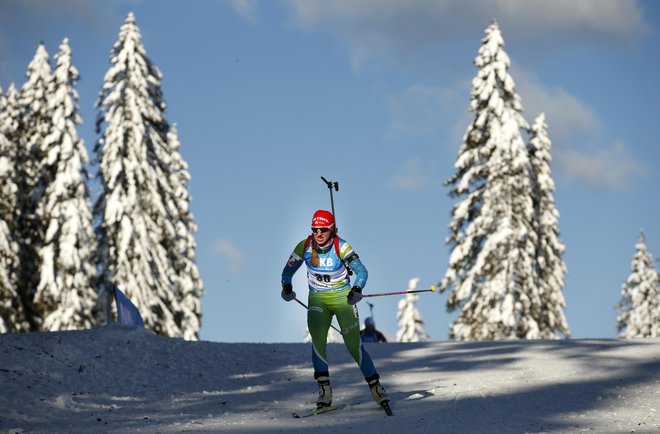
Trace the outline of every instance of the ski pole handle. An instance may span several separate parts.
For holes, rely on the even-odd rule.
[[[338,191],[339,186],[338,182],[326,180],[322,175],[321,178],[324,181],[328,188],[330,193],[331,205],[332,214],[335,219],[335,230],[337,231],[338,226],[337,226],[336,222],[336,218],[334,206],[333,190],[333,186],[335,191]]]
[[[305,308],[307,310],[309,310],[307,305],[300,301],[299,299],[295,298],[295,301]],[[341,335],[341,331],[339,330],[331,324],[330,326],[336,331],[340,333]]]
[[[335,191],[338,191],[339,186],[338,182],[328,181],[322,176],[321,175],[321,179],[325,182],[327,186],[331,191],[334,186]]]

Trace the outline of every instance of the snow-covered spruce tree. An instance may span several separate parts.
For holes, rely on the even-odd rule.
[[[44,142],[53,129],[52,111],[49,105],[52,76],[52,69],[48,54],[42,42],[38,47],[34,57],[28,66],[26,83],[22,86],[19,101],[21,113],[19,125],[19,136],[16,163],[18,194],[16,219],[19,247],[20,267],[18,277],[18,291],[23,303],[26,315],[32,330],[41,330],[42,316],[34,306],[34,297],[39,280],[39,258],[37,252],[43,243],[46,223],[37,216],[36,209],[39,199],[44,192],[39,190],[39,178],[41,171],[40,165],[44,160]]]
[[[639,239],[635,246],[636,250],[631,262],[631,273],[622,287],[621,293],[622,297],[618,305],[617,327],[619,332],[619,337],[626,338],[637,338],[660,337],[660,287],[659,274],[655,267],[651,253],[647,250],[644,233],[640,231]]]
[[[203,284],[196,263],[196,243],[194,237],[194,233],[197,229],[190,207],[191,198],[189,192],[188,183],[191,177],[187,165],[180,152],[180,143],[176,124],[173,124],[168,134],[169,151],[162,156],[162,160],[170,166],[169,183],[169,188],[161,188],[176,232],[173,236],[162,241],[171,257],[173,278],[177,298],[181,305],[181,328],[183,332],[183,338],[189,340],[197,340],[201,324],[201,306],[200,299],[203,294]]]
[[[555,187],[551,174],[550,163],[552,159],[551,154],[551,142],[548,136],[545,116],[542,112],[535,120],[531,129],[531,136],[528,147],[533,177],[532,178],[534,205],[535,227],[537,235],[536,268],[536,286],[538,290],[541,303],[533,308],[538,309],[534,316],[537,320],[539,331],[537,337],[543,339],[554,339],[559,337],[558,331],[565,337],[570,337],[570,331],[564,313],[565,301],[562,290],[564,286],[564,277],[566,273],[566,266],[562,258],[565,248],[559,239],[559,214],[555,206],[553,194]]]
[[[189,300],[183,309],[181,299],[181,280],[176,274],[172,255],[167,250],[176,244],[178,218],[171,215],[178,192],[172,191],[170,161],[162,159],[171,152],[168,142],[169,125],[164,116],[166,108],[160,85],[162,75],[158,68],[148,59],[134,15],[130,12],[120,30],[119,38],[111,51],[110,62],[112,66],[106,74],[104,84],[98,100],[97,130],[101,135],[95,146],[95,153],[99,163],[100,193],[94,212],[99,222],[97,227],[98,255],[102,286],[106,293],[115,283],[137,305],[147,327],[160,334],[176,337],[197,335],[198,330],[187,330],[198,324],[185,309],[196,310]],[[102,294],[99,300],[106,301],[106,296]]]
[[[398,306],[397,318],[399,322],[399,325],[396,337],[397,342],[421,342],[428,341],[429,337],[423,329],[424,322],[420,314],[415,305],[419,298],[416,294],[407,294],[406,297],[399,301]],[[408,291],[412,291],[416,290],[419,278],[414,278],[409,280]]]
[[[449,337],[460,340],[530,339],[539,337],[539,322],[543,318],[537,317],[541,300],[535,288],[534,267],[536,236],[532,223],[534,210],[531,196],[530,165],[527,150],[521,134],[521,128],[529,128],[522,115],[522,104],[514,88],[514,82],[508,72],[510,61],[503,48],[504,42],[497,24],[493,22],[487,29],[475,63],[479,70],[472,82],[470,111],[474,112],[474,119],[467,130],[455,164],[456,172],[446,183],[451,189],[450,196],[463,198],[453,207],[453,217],[447,242],[452,248],[448,269],[438,286],[441,291],[452,290],[447,302],[448,310],[462,309],[451,327]]]
[[[0,333],[23,331],[29,331],[30,327],[24,314],[22,302],[17,291],[17,274],[19,267],[18,244],[16,240],[16,231],[15,214],[18,188],[15,182],[16,177],[15,166],[17,147],[16,143],[19,113],[18,106],[18,94],[13,84],[9,87],[6,99],[0,88]]]
[[[35,306],[43,319],[42,329],[51,331],[89,328],[94,325],[93,311],[96,301],[96,268],[93,261],[95,241],[92,220],[91,206],[87,184],[88,174],[84,166],[89,162],[83,140],[78,136],[77,127],[82,121],[78,113],[76,83],[80,75],[71,62],[71,51],[68,40],[64,38],[55,57],[56,65],[50,90],[49,110],[52,114],[53,128],[39,145],[41,149],[37,154],[42,158],[36,191],[37,195],[36,217],[46,225],[45,237],[37,250],[40,268],[40,278],[34,300]]]

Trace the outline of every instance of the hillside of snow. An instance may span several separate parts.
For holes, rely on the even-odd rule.
[[[330,344],[329,354],[335,403],[348,404],[344,409],[305,419],[292,419],[291,413],[312,407],[317,393],[311,365],[310,344],[281,344],[192,342],[157,336],[146,330],[114,326],[82,331],[0,335],[0,432],[250,432],[331,432],[376,433],[386,432],[451,433],[599,432],[603,433],[660,432],[660,339],[634,340],[509,341],[464,343],[451,342],[367,344],[392,399],[393,417],[386,416],[372,400],[367,387],[342,344]]]

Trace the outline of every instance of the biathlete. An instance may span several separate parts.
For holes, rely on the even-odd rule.
[[[337,317],[344,343],[361,370],[376,402],[384,408],[388,406],[389,398],[385,390],[379,381],[379,376],[372,360],[361,343],[358,312],[355,305],[362,299],[362,291],[366,284],[368,273],[358,256],[349,244],[336,234],[335,221],[331,212],[324,210],[317,210],[313,216],[311,227],[312,235],[298,243],[282,272],[282,298],[286,301],[294,300],[296,296],[291,283],[294,274],[305,261],[307,268],[307,277],[309,290],[307,319],[308,329],[312,338],[312,358],[315,378],[319,384],[318,409],[332,404],[332,391],[329,378],[329,368],[326,351],[327,345],[327,337],[333,316]],[[349,268],[355,275],[354,284],[350,285]]]

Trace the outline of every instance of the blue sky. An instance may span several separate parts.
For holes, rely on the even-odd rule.
[[[304,335],[305,313],[301,306],[280,300],[280,272],[295,244],[306,236],[313,211],[330,207],[329,193],[320,176],[341,184],[334,201],[340,233],[359,254],[370,274],[365,292],[405,291],[409,278],[420,277],[420,289],[438,282],[447,268],[449,249],[444,243],[453,203],[442,184],[453,172],[456,153],[472,116],[467,110],[475,57],[491,19],[498,20],[512,64],[511,72],[530,124],[540,112],[545,112],[553,147],[553,176],[557,185],[555,196],[568,271],[564,293],[567,303],[566,314],[574,339],[615,337],[616,306],[640,229],[644,228],[649,251],[660,258],[659,141],[657,133],[660,93],[656,78],[660,65],[660,4],[652,1],[394,1],[166,1],[0,0],[0,86],[23,85],[26,68],[41,40],[52,58],[63,38],[68,36],[79,73],[80,113],[84,120],[80,132],[90,150],[96,140],[94,104],[109,65],[109,54],[126,15],[133,10],[149,57],[162,70],[168,121],[178,124],[182,153],[191,171],[192,208],[198,227],[198,263],[204,283],[202,340],[233,342],[299,342]],[[422,294],[417,305],[433,340],[447,340],[449,325],[458,312],[446,313],[446,294]],[[396,313],[398,297],[370,298],[378,328],[393,338],[397,330]],[[294,278],[294,287],[304,301],[307,292],[302,269]],[[369,305],[359,304],[361,318],[369,316]]]

